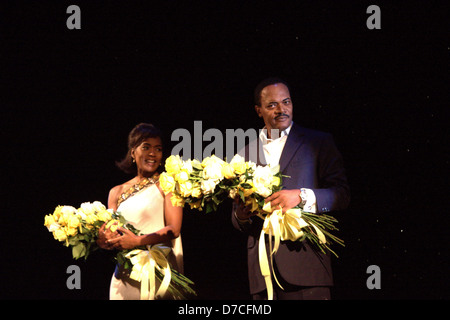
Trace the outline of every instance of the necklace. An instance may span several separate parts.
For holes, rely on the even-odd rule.
[[[139,183],[135,184],[120,195],[118,199],[117,206],[118,206],[124,201],[143,189],[154,184],[158,182],[159,178],[159,173],[155,173],[152,177],[142,179]]]

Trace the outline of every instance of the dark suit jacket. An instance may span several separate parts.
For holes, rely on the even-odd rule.
[[[308,188],[314,191],[316,198],[317,213],[321,213],[345,209],[348,205],[350,198],[349,188],[345,174],[342,158],[334,143],[332,136],[329,134],[301,127],[294,123],[289,134],[280,159],[280,169],[283,174],[291,177],[283,179],[283,189],[293,189]],[[302,286],[331,286],[333,282],[330,258],[330,253],[325,255],[312,248],[307,241],[299,242],[283,241],[274,257],[275,264],[281,277],[290,284]],[[252,218],[250,223],[241,224],[236,220],[233,209],[232,219],[233,225],[238,229],[249,234],[247,246],[248,250],[248,266],[250,289],[252,294],[265,290],[265,283],[260,271],[258,256],[258,244],[263,220],[257,217]],[[258,139],[249,143],[240,153],[245,158],[259,164],[265,164],[264,154],[262,150],[262,144]]]

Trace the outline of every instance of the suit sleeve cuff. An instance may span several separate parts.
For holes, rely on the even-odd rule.
[[[300,191],[300,197],[302,201],[301,204],[303,204],[303,211],[314,213],[318,212],[317,211],[316,206],[316,197],[314,191],[310,189],[306,188],[301,188]]]

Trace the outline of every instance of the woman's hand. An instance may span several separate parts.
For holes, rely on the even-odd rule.
[[[117,230],[122,234],[114,238],[107,240],[108,245],[115,249],[122,250],[132,249],[140,245],[140,241],[141,237],[136,235],[131,231],[127,229],[121,227],[117,229]]]
[[[105,227],[107,223],[104,223],[99,230],[98,237],[97,241],[96,239],[97,244],[100,248],[108,250],[112,250],[114,248],[109,244],[108,240],[113,239],[121,235],[116,231],[112,231],[108,228]]]

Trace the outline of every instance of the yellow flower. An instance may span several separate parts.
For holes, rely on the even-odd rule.
[[[62,206],[57,206],[54,211],[53,214],[53,215],[55,219],[55,221],[58,221],[61,215],[61,212]]]
[[[164,172],[162,173],[161,174],[159,180],[160,185],[165,194],[167,194],[174,191],[175,190],[175,186],[176,184],[174,178],[170,175],[165,172]]]
[[[76,210],[74,207],[70,206],[62,206],[60,209],[60,215],[59,213],[58,223],[64,226],[67,225],[71,217],[72,217],[76,214]]]
[[[181,171],[176,174],[175,175],[175,180],[180,183],[183,183],[189,180],[189,174],[185,171]]]
[[[247,180],[246,183],[251,185],[251,188],[245,188],[240,185],[239,184],[239,189],[243,191],[243,194],[245,198],[249,197],[255,191],[255,187],[254,187],[252,182],[251,180]]]
[[[94,213],[96,212],[95,208],[92,203],[86,202],[85,202],[81,204],[79,210],[80,211],[86,215],[96,214]]]
[[[171,175],[173,175],[179,172],[181,169],[183,165],[183,162],[180,156],[178,155],[172,155],[166,159],[165,166],[166,172]]]
[[[187,173],[187,174],[191,174],[193,171],[193,161],[189,160],[187,161],[185,161],[182,163],[181,170]]]
[[[200,160],[194,159],[190,161],[190,164],[192,168],[197,168],[195,169],[201,170],[202,168],[202,164],[198,161]]]
[[[67,224],[67,222],[70,216],[66,213],[67,214],[62,214],[62,212],[57,222],[62,226],[66,226]]]
[[[186,181],[186,182],[178,184],[177,185],[177,192],[183,197],[187,197],[191,196],[193,189],[193,185],[191,181]]]
[[[79,216],[83,219],[87,219],[87,216],[92,216],[99,212],[106,210],[106,208],[102,203],[98,201],[94,201],[93,203],[87,202],[82,203],[76,213]]]
[[[250,171],[254,171],[255,170],[257,166],[255,165],[257,164],[251,161],[247,161],[249,162],[246,162],[246,168],[252,170]]]
[[[217,180],[222,180],[224,177],[222,173],[222,166],[224,162],[223,160],[214,155],[213,156],[205,158],[202,162],[203,170],[202,175],[203,179],[208,180],[208,179]]]
[[[111,232],[116,232],[119,227],[122,227],[123,224],[119,222],[119,220],[114,219],[112,220],[111,220],[106,224],[105,229],[110,229]]]
[[[181,197],[174,194],[171,197],[171,202],[174,207],[184,207],[185,199]]]
[[[214,155],[212,155],[212,156],[204,158],[201,164],[203,168],[213,164],[218,164],[222,165],[222,164],[224,161],[216,156]]]
[[[195,198],[200,198],[202,195],[202,191],[200,185],[201,184],[196,183],[193,187],[192,191],[191,196]]]
[[[54,216],[49,214],[50,215],[46,215],[44,219],[44,226],[48,228],[49,229],[51,225],[55,224],[56,223],[55,218]]]
[[[232,200],[233,199],[238,195],[237,190],[236,188],[232,188],[234,189],[230,189],[229,192],[229,196]]]
[[[189,204],[191,209],[200,209],[200,212],[202,208],[201,207],[201,202],[203,201],[199,200],[198,201],[190,203]]]
[[[84,227],[85,227],[89,230],[95,229],[93,228],[95,227],[91,224],[85,224]]]
[[[215,189],[217,182],[217,180],[209,179],[205,180],[202,180],[201,185],[201,191],[206,195],[213,193]]]
[[[67,238],[67,236],[64,230],[62,229],[58,229],[57,231],[56,229],[54,233],[53,231],[53,235],[56,240],[61,241],[65,241]]]
[[[80,220],[79,219],[76,215],[71,215],[70,217],[69,215],[67,222],[67,226],[70,228],[78,228],[81,224]]]
[[[111,214],[108,210],[104,210],[102,211],[97,213],[97,216],[98,220],[103,221],[105,222],[110,220],[111,218]]]
[[[237,155],[234,156],[230,163],[236,174],[240,175],[245,173],[247,168],[244,158],[237,154]]]
[[[67,236],[73,236],[77,234],[78,230],[77,228],[67,227],[66,228],[66,232]]]
[[[222,166],[222,175],[227,179],[231,179],[235,177],[234,169],[233,169],[232,165],[226,162],[224,162]]]
[[[253,180],[255,189],[256,192],[265,198],[269,196],[272,192],[271,188],[271,184],[273,180],[273,175],[270,167],[268,166],[258,166],[254,172],[253,176]]]
[[[271,184],[273,185],[271,186],[279,186],[281,182],[281,181],[280,177],[276,176],[273,176]]]
[[[101,211],[106,210],[105,204],[104,206],[100,201],[94,201],[92,204],[93,207],[96,212],[97,212]]]
[[[90,214],[86,216],[85,220],[87,224],[91,225],[95,223],[98,219],[96,215],[94,214]]]
[[[270,188],[262,184],[255,184],[254,191],[258,194],[265,198],[269,197],[271,195],[272,191]]]

